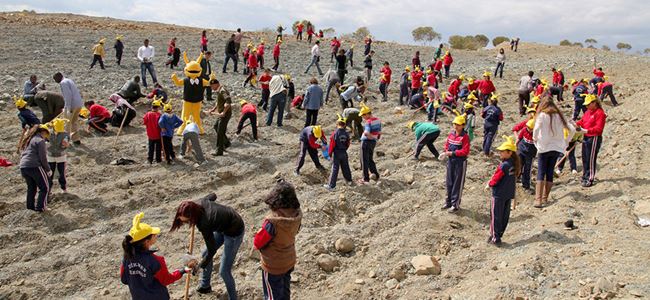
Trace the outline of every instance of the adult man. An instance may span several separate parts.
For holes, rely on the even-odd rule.
[[[226,45],[225,52],[225,58],[222,71],[224,73],[226,73],[227,65],[229,60],[232,60],[234,64],[234,72],[239,72],[237,71],[238,61],[238,52],[237,54],[238,45],[235,41],[236,34],[232,34]]]
[[[32,104],[30,101],[26,101],[31,105],[37,105],[41,110],[43,115],[42,120],[43,123],[48,123],[60,114],[61,114],[64,108],[65,104],[64,99],[62,94],[50,91],[46,91],[44,84],[39,84],[36,88],[36,93],[32,99]]]
[[[211,79],[209,77],[212,72],[210,61],[212,53],[211,51],[206,51],[204,55],[202,60],[200,62],[201,70],[201,74],[200,78],[207,80]],[[214,100],[212,97],[212,90],[209,86],[204,88],[205,90],[205,97],[206,101],[210,101]]]
[[[235,45],[235,51],[237,54],[237,56],[239,52],[242,39],[245,38],[245,37],[241,31],[241,29],[239,28],[237,28],[236,33],[235,33],[233,38]]]
[[[320,57],[320,42],[321,41],[317,40],[311,50],[311,62],[308,66],[305,72],[306,75],[311,67],[311,66],[316,65],[318,71],[321,76],[323,75],[322,71],[319,65]]]
[[[217,134],[216,150],[213,154],[216,156],[222,156],[225,149],[230,146],[230,142],[226,134],[228,123],[232,115],[231,108],[231,98],[229,92],[220,83],[215,77],[214,79],[210,80],[210,87],[217,95],[217,100],[214,107],[209,112],[211,115],[216,113],[217,118],[215,122],[214,128]]]
[[[152,61],[154,57],[155,53],[154,47],[149,45],[149,39],[144,39],[144,45],[139,48],[137,53],[137,57],[140,62],[141,76],[144,88],[147,88],[146,71],[150,71],[149,72],[152,78],[154,84],[157,83],[156,73]]]
[[[325,101],[327,104],[329,97],[330,91],[333,87],[339,97],[340,95],[339,89],[340,84],[340,80],[337,72],[330,68],[326,73],[322,80],[326,85],[326,90]]]
[[[366,70],[366,81],[369,85],[370,82],[372,69],[372,57],[374,54],[375,53],[373,49],[373,51],[370,51],[368,55],[367,54],[364,60],[364,67]]]
[[[277,127],[282,127],[283,115],[284,110],[286,102],[287,92],[287,84],[284,77],[288,75],[274,75],[271,79],[269,84],[270,94],[270,105],[267,117],[266,125],[271,126],[273,119],[275,110],[278,109]]]
[[[526,106],[528,106],[530,101],[530,92],[532,91],[533,83],[533,78],[534,72],[530,70],[526,76],[521,77],[520,84],[518,92],[519,100],[519,111],[521,116],[525,115]]]
[[[75,83],[70,79],[66,78],[58,71],[53,77],[54,81],[60,84],[61,90],[64,100],[64,114],[66,119],[70,120],[69,124],[70,124],[69,130],[71,139],[75,145],[81,144],[80,138],[78,134],[78,120],[80,111],[84,104],[79,91]]]
[[[136,75],[131,79],[127,81],[117,93],[121,97],[129,102],[129,104],[132,104],[140,98],[145,97],[145,96],[141,91],[139,83],[140,81],[140,77]]]
[[[24,84],[24,88],[23,99],[28,102],[33,98],[36,92],[36,88],[38,84],[37,77],[36,75],[31,75],[29,79]]]

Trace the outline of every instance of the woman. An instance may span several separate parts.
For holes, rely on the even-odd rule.
[[[47,159],[47,147],[46,142],[49,138],[50,132],[47,126],[42,124],[32,127],[28,132],[20,144],[21,158],[19,166],[21,173],[27,184],[27,190],[26,203],[27,209],[33,210],[39,212],[43,212],[46,208],[48,195],[50,190],[49,179],[51,172]],[[38,189],[38,199],[35,198]]]
[[[203,30],[202,32],[200,44],[201,44],[201,52],[205,52],[209,50],[207,50],[208,42],[207,36],[206,34],[206,30]]]
[[[116,94],[112,94],[108,99],[115,104],[110,122],[112,126],[116,127],[120,127],[124,126],[126,127],[130,126],[130,122],[136,117],[136,110],[127,100],[123,99],[120,95]]]
[[[499,51],[499,52],[496,57],[497,63],[497,65],[494,73],[495,75],[495,77],[498,73],[501,79],[503,75],[503,70],[506,58],[505,53],[503,48],[502,47]]]
[[[170,232],[178,230],[184,224],[191,226],[196,226],[203,236],[207,249],[203,253],[203,258],[199,265],[203,270],[197,292],[204,294],[212,291],[210,282],[213,266],[213,258],[219,248],[224,244],[224,249],[221,259],[219,271],[228,292],[229,299],[236,300],[237,294],[235,282],[231,272],[238,250],[242,242],[244,235],[244,223],[242,218],[233,208],[216,203],[217,194],[211,193],[204,197],[194,201],[188,200],[182,202],[178,208]]]
[[[606,115],[599,101],[595,95],[590,94],[585,97],[584,103],[587,109],[582,118],[576,123],[579,129],[584,135],[582,150],[583,171],[582,184],[583,187],[591,187],[596,177],[596,162],[602,141],[602,135],[606,120]]]
[[[575,131],[574,126],[568,123],[562,113],[555,104],[551,98],[546,97],[540,105],[537,111],[535,125],[533,131],[533,140],[538,152],[538,167],[534,207],[538,208],[542,208],[547,201],[553,184],[553,173],[557,160],[566,148]]]
[[[323,92],[322,88],[318,85],[318,81],[314,76],[310,81],[310,85],[307,89],[305,93],[304,99],[301,106],[306,112],[306,118],[304,127],[317,124],[317,119],[319,110],[323,105]]]
[[[339,77],[340,82],[343,83],[344,81],[345,75],[347,72],[346,66],[347,60],[344,49],[339,49],[338,53],[335,58],[336,59],[337,73]]]

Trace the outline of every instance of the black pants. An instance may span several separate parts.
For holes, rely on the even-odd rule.
[[[536,149],[534,145],[528,145],[526,151],[517,151],[520,158],[522,166],[521,179],[523,189],[531,189],[531,177],[532,167],[533,161],[536,155]],[[523,140],[519,143],[525,143]],[[523,146],[522,147],[523,150]]]
[[[582,149],[582,153],[583,171],[582,181],[592,183],[596,179],[597,163],[597,159],[599,151],[601,146],[602,140],[602,136],[597,136],[593,137],[584,137]]]
[[[484,138],[482,146],[482,149],[485,155],[489,155],[490,153],[494,137],[496,135],[498,128],[497,126],[493,126],[489,127],[484,127]]]
[[[586,111],[586,107],[584,105],[584,98],[575,98],[574,100],[574,104],[573,119],[574,121],[578,120],[579,117],[581,112],[583,113]]]
[[[264,299],[290,300],[290,285],[291,275],[293,268],[286,273],[279,275],[274,275],[262,270],[263,291],[264,295]]]
[[[259,55],[258,53],[257,58],[259,65],[259,66],[262,71],[264,68],[264,59],[263,55]]]
[[[383,98],[382,101],[387,101],[387,86],[388,86],[386,82],[381,82],[379,86],[379,90]]]
[[[238,59],[237,54],[226,54],[225,60],[224,63],[222,70],[223,73],[226,73],[227,65],[230,59],[231,60],[232,60],[234,64],[234,72],[237,72],[238,63]]]
[[[299,173],[304,163],[307,152],[317,168],[320,169],[324,168],[320,162],[319,161],[318,154],[318,150],[310,147],[308,143],[309,142],[300,141],[300,152],[295,171]]]
[[[61,188],[61,189],[65,191],[66,189],[67,184],[65,176],[66,163],[64,162],[49,162],[50,170],[52,171],[52,175],[48,178],[48,184],[51,188],[53,184],[54,174],[57,170],[59,174],[58,181]]]
[[[447,190],[446,205],[451,207],[460,208],[462,197],[462,191],[464,187],[467,165],[467,159],[451,158],[447,160],[446,179],[446,188]]]
[[[362,134],[364,129],[362,123],[362,117],[358,116],[358,114],[354,113],[356,114],[351,114],[347,117],[346,126],[352,129],[355,138],[358,139],[360,138]]]
[[[363,175],[363,181],[368,182],[369,180],[369,173],[375,174],[378,180],[379,178],[379,174],[377,170],[376,165],[373,158],[374,154],[374,150],[376,145],[376,140],[362,140],[361,143],[361,164]]]
[[[445,65],[444,68],[445,73],[444,77],[447,78],[449,78],[450,66],[451,65]]]
[[[168,163],[174,160],[175,160],[175,154],[172,141],[173,141],[173,137],[170,137],[162,136],[162,144],[164,148],[165,158]]]
[[[247,71],[245,74],[248,73],[248,75],[244,83],[244,86],[248,83],[254,78],[255,78],[257,74],[256,75],[257,69],[255,68],[248,68],[248,67],[244,70]],[[251,85],[252,87],[252,84]]]
[[[520,91],[518,92],[519,110],[521,116],[525,115],[526,109],[530,102],[530,92],[526,90],[527,91]]]
[[[305,127],[318,124],[317,123],[317,119],[319,110],[314,110],[306,109],[306,112]]]
[[[257,116],[255,113],[249,112],[251,113],[246,113],[241,116],[237,127],[237,134],[240,134],[246,120],[250,120],[253,136],[253,139],[257,140]]]
[[[490,99],[491,95],[492,94],[480,94],[479,99],[481,100],[481,104],[483,108],[487,107],[488,105],[488,100]]]
[[[341,106],[344,111],[345,108],[349,108],[353,107],[353,101],[352,99],[348,100],[344,100],[346,99],[341,95],[339,95]]]
[[[409,86],[405,85],[400,85],[400,90],[399,103],[400,105],[404,105],[404,103],[403,99],[406,98],[408,103],[409,98],[410,100]]]
[[[104,66],[102,57],[99,55],[94,55],[93,58],[93,60],[90,66],[91,70],[97,62],[99,62],[101,69],[105,69]]]
[[[161,143],[161,139],[153,140],[149,139],[148,142],[148,162],[152,164],[154,157],[154,153],[155,155],[156,162],[160,162],[162,161],[161,156],[161,148],[162,144]]]
[[[340,168],[343,174],[344,179],[349,182],[352,182],[352,178],[347,152],[339,150],[334,150],[333,154],[331,159],[332,165],[331,173],[329,179],[329,185],[332,189],[336,187],[336,182],[338,177],[339,169]]]
[[[439,152],[437,150],[434,145],[434,141],[439,137],[440,133],[440,131],[436,131],[438,132],[426,133],[428,134],[423,134],[420,138],[416,143],[415,155],[415,158],[419,158],[420,153],[424,146],[426,145],[427,147],[431,152],[434,156],[436,159],[439,155]]]
[[[209,100],[210,101],[215,100],[212,97],[212,89],[211,87],[208,87],[204,88],[205,92],[205,100]]]
[[[92,118],[88,121],[89,126],[94,129],[102,133],[106,133],[107,131],[107,124],[109,120],[110,119],[98,117],[96,118]]]
[[[506,63],[498,62],[495,71],[495,75],[496,77],[498,73],[499,75],[500,79],[501,78],[503,77],[503,73],[504,65]]]
[[[490,236],[492,237],[492,242],[498,243],[501,242],[501,238],[507,227],[509,220],[511,203],[512,199],[504,199],[492,197],[491,210]]]
[[[27,185],[26,205],[27,209],[42,211],[47,207],[47,200],[50,189],[46,172],[41,166],[36,168],[21,168],[21,174],[25,180]],[[36,198],[37,190],[38,192],[38,198]]]
[[[113,113],[111,117],[111,121],[110,122],[113,127],[120,127],[122,124],[123,118],[124,120],[124,126],[130,126],[130,122],[135,118],[136,114],[136,112],[125,106],[123,106],[113,110]]]
[[[605,97],[609,97],[609,98],[614,106],[617,106],[618,104],[613,92],[613,88],[611,85],[603,88],[602,92],[599,98],[601,98],[599,100],[603,101]]]
[[[296,40],[298,40],[302,41],[303,39],[303,33],[300,31],[297,33]]]
[[[121,65],[121,61],[123,52],[122,50],[116,50],[116,53],[117,65]]]
[[[345,69],[337,69],[337,74],[339,78],[339,81],[342,85],[344,82],[345,76],[347,72],[347,70]]]
[[[571,170],[577,170],[577,163],[575,155],[575,149],[577,141],[571,141],[568,145],[568,146],[567,150],[571,149],[572,150],[567,153],[568,157],[567,158],[562,160],[558,165],[558,170],[562,170],[567,160],[569,160],[569,162]],[[562,158],[563,154],[560,158],[561,160]]]
[[[258,107],[262,107],[263,109],[263,110],[267,111],[268,107],[269,98],[270,94],[270,90],[268,89],[262,89],[261,101],[258,103]]]
[[[279,66],[279,57],[274,56],[273,58],[274,60],[274,66],[271,68],[276,71],[277,71]]]
[[[230,118],[217,118],[214,125],[214,130],[216,131],[217,137],[216,141],[217,155],[222,155],[225,148],[230,147],[230,142],[226,134],[228,122]]]

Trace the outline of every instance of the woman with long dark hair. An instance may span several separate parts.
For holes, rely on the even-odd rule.
[[[20,141],[19,148],[21,152],[20,166],[20,171],[27,185],[26,205],[28,209],[42,212],[46,209],[48,196],[50,191],[49,178],[52,173],[47,160],[47,147],[46,142],[50,136],[49,128],[45,125],[35,125],[26,133],[24,138]],[[38,199],[35,198],[38,190]]]
[[[237,294],[235,282],[231,270],[233,265],[239,248],[243,240],[245,227],[243,220],[239,214],[232,208],[215,202],[217,198],[216,194],[212,193],[204,197],[194,201],[188,200],[181,202],[178,208],[170,232],[175,231],[185,224],[196,227],[201,233],[204,239],[207,249],[202,252],[203,258],[199,265],[203,270],[197,292],[204,294],[212,292],[210,280],[213,268],[213,258],[219,248],[223,245],[224,249],[221,258],[220,267],[219,271],[228,291],[229,299],[233,300],[237,300]]]

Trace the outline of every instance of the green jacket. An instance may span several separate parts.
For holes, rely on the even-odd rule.
[[[428,122],[416,122],[413,126],[412,130],[415,132],[416,141],[420,140],[420,139],[423,135],[432,133],[436,132],[440,132],[439,128],[436,124]]]

